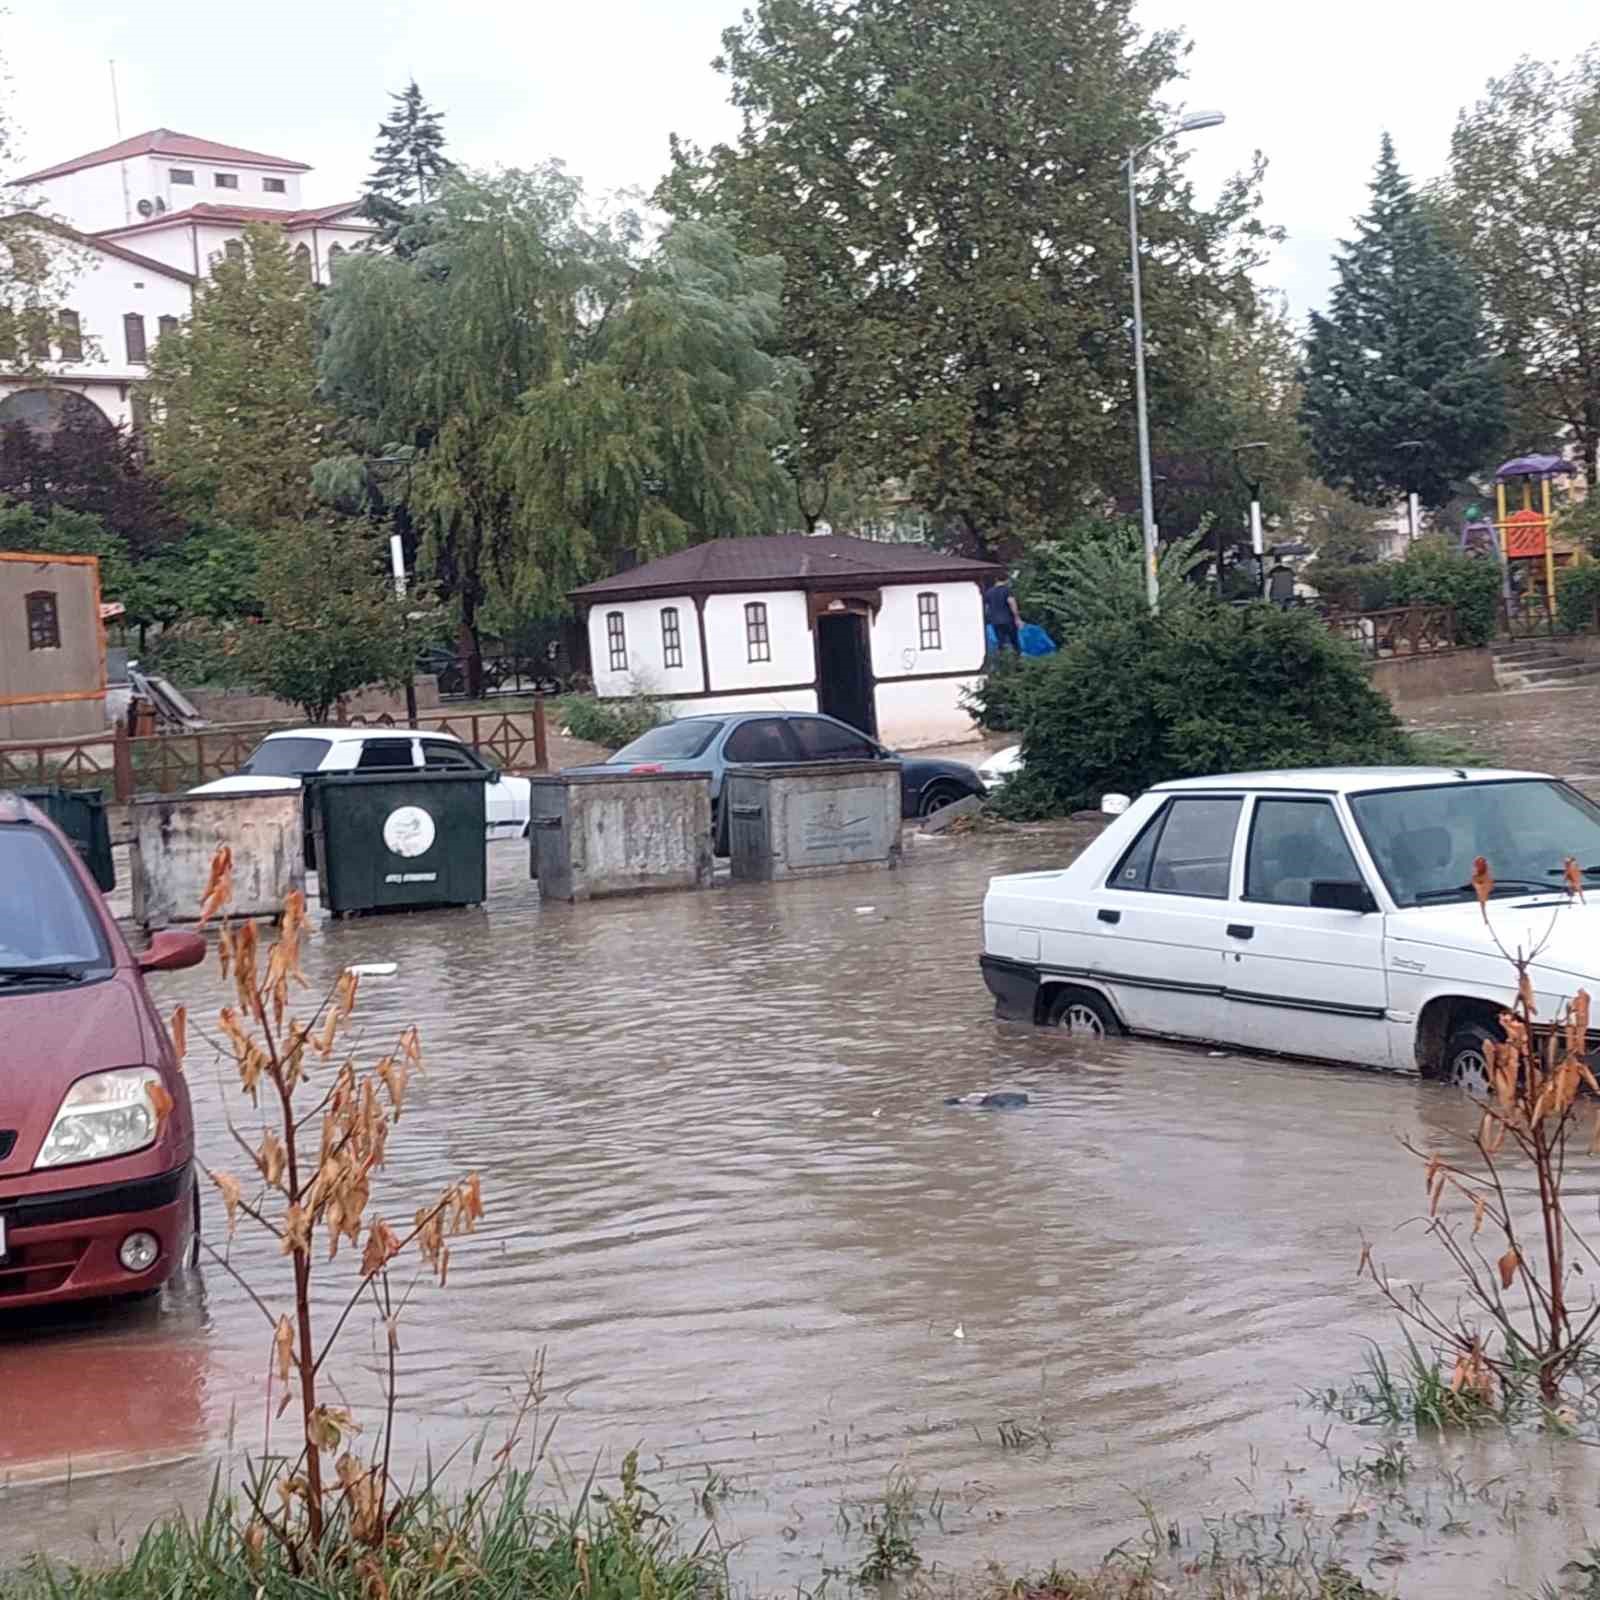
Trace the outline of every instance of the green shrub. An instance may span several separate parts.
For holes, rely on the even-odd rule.
[[[1393,569],[1395,564],[1372,562],[1348,565],[1328,564],[1319,559],[1306,573],[1307,580],[1326,604],[1343,610],[1366,611],[1384,609],[1394,604]]]
[[[1019,726],[1018,699],[1026,693],[1028,676],[1048,657],[1025,657],[1008,651],[991,658],[983,677],[971,688],[962,690],[961,699],[963,706],[979,725],[988,732],[1011,732]]]
[[[1589,560],[1579,562],[1557,572],[1557,604],[1559,623],[1564,630],[1574,632],[1593,627],[1600,604],[1600,562]]]
[[[1393,605],[1421,604],[1450,605],[1455,607],[1455,642],[1459,645],[1483,645],[1495,636],[1501,584],[1500,568],[1497,561],[1455,549],[1440,539],[1429,539],[1416,542],[1403,560],[1388,564],[1392,579]]]
[[[1176,614],[1119,621],[1082,633],[1061,651],[1034,664],[1016,680],[1015,713],[1022,736],[1024,767],[997,796],[997,808],[1014,817],[1059,816],[1097,803],[1105,792],[1137,793],[1163,780],[1251,769],[1412,761],[1416,757],[1388,701],[1370,685],[1361,657],[1311,614],[1260,606],[1233,607],[1202,601]]]
[[[664,705],[641,694],[634,694],[623,697],[605,698],[583,695],[567,695],[556,701],[559,722],[573,738],[616,750],[671,718]]]

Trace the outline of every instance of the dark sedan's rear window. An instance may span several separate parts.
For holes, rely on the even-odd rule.
[[[113,964],[102,933],[81,884],[54,839],[31,824],[0,825],[0,974],[41,966],[62,966],[106,971]]]
[[[609,759],[611,764],[629,764],[645,762],[694,759],[703,753],[723,726],[721,719],[695,718],[676,721],[652,729],[619,750]]]

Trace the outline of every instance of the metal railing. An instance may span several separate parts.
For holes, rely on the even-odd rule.
[[[171,794],[235,773],[266,734],[300,724],[270,722],[226,725],[190,732],[131,737],[123,725],[91,738],[0,742],[0,789],[45,785],[100,789],[120,803],[140,793]],[[418,716],[416,732],[454,734],[503,771],[545,771],[549,760],[544,700],[538,699],[530,710],[512,712],[434,713]],[[349,719],[348,726],[406,727],[405,722],[385,716]]]
[[[1372,660],[1449,651],[1456,648],[1456,608],[1446,605],[1413,605],[1362,612],[1329,612],[1324,619],[1329,629],[1354,644]]]

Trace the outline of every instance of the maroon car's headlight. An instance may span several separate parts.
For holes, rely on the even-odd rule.
[[[161,1084],[160,1075],[151,1068],[139,1067],[96,1073],[76,1081],[65,1095],[35,1162],[35,1170],[106,1159],[134,1153],[154,1143],[159,1133],[159,1119],[148,1086]]]

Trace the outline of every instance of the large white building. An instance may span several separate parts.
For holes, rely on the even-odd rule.
[[[360,246],[373,231],[356,200],[318,207],[305,206],[301,179],[312,170],[305,163],[158,129],[21,176],[8,186],[18,205],[77,242],[87,262],[58,311],[59,335],[46,350],[29,352],[41,376],[0,379],[0,423],[21,419],[43,426],[86,399],[113,422],[136,424],[140,413],[139,390],[154,343],[190,311],[194,289],[218,258],[242,249],[243,227],[256,221],[278,225],[307,277],[325,284],[342,253]]]
[[[841,535],[716,539],[573,591],[570,598],[588,613],[588,639],[596,693],[605,698],[643,691],[671,704],[680,713],[770,709],[825,712],[893,745],[912,747],[972,738],[975,728],[961,698],[984,674],[986,647],[981,590],[1004,569],[916,544],[875,542]]]

